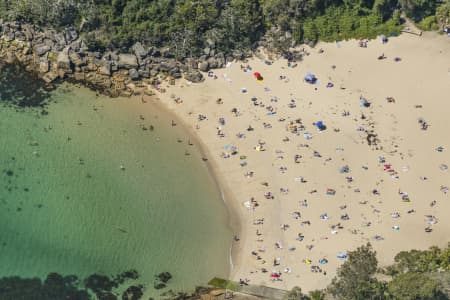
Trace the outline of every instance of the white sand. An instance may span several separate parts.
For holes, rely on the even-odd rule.
[[[229,191],[226,201],[241,224],[240,241],[234,243],[233,279],[247,278],[252,283],[288,289],[298,284],[305,291],[326,287],[331,280],[342,261],[337,258],[338,252],[345,252],[370,241],[378,253],[378,258],[382,266],[391,263],[395,254],[401,250],[424,249],[432,245],[446,246],[450,236],[450,223],[446,218],[450,208],[449,194],[441,191],[441,186],[450,186],[450,170],[440,170],[440,164],[450,164],[450,137],[448,130],[450,107],[450,39],[429,32],[421,37],[405,34],[384,45],[378,40],[370,41],[367,48],[359,48],[357,41],[326,44],[320,44],[295,68],[288,68],[286,60],[279,60],[268,66],[256,58],[247,62],[254,70],[246,73],[240,69],[240,63],[236,62],[229,68],[214,71],[218,79],[208,77],[204,83],[190,85],[184,80],[168,88],[167,92],[159,95],[161,102],[197,133],[206,150],[224,191]],[[357,130],[359,125],[378,134],[378,146],[368,146],[365,133]],[[287,123],[300,118],[306,129],[297,135],[287,131]],[[398,179],[392,178],[378,160],[382,155],[397,173]],[[312,72],[319,78],[319,85],[306,84],[303,79],[306,72]],[[428,226],[424,215],[434,215],[439,223],[429,226],[434,230],[427,234],[424,229]],[[222,158],[222,153],[230,152],[224,145],[235,145],[239,152],[229,158]],[[282,281],[271,281],[271,271],[283,271]],[[312,123],[321,119],[328,128],[320,133]],[[259,204],[255,209],[247,209],[243,203],[252,198]],[[360,107],[360,94],[372,102],[369,108]],[[398,190],[409,193],[410,202],[403,202]],[[418,120],[421,116],[429,125],[428,130],[422,130]],[[339,174],[339,168],[347,164],[351,171],[347,174]],[[259,83],[253,76],[254,71],[260,72],[265,79]],[[258,141],[265,142],[265,151],[255,151]],[[251,97],[256,97],[265,107],[252,105]],[[311,272],[311,265],[319,266],[323,271],[316,273]],[[226,136],[220,138],[216,133],[219,125]],[[182,98],[183,103],[177,105],[171,95]],[[335,190],[335,196],[326,195],[327,187]],[[264,218],[264,224],[254,226],[254,220]],[[333,232],[331,226],[339,223],[343,228]],[[311,132],[312,140],[304,139],[303,132]],[[265,199],[264,192],[272,192],[274,199]],[[276,111],[276,115],[267,115],[269,105]],[[204,114],[208,119],[199,122],[198,114]],[[376,60],[382,52],[388,57],[384,60]],[[295,154],[302,155],[298,163],[293,162]],[[240,139],[235,135],[240,132],[246,135],[246,139]],[[327,213],[329,220],[321,220],[319,215]],[[280,265],[274,267],[273,260],[280,257]],[[295,108],[288,108],[291,99],[295,99]],[[325,257],[329,262],[322,265],[317,261]],[[240,113],[237,117],[230,111],[236,107]],[[301,212],[301,219],[295,219],[293,212]],[[395,103],[388,103],[386,97],[395,97]],[[220,126],[218,121],[222,116],[227,124]],[[297,177],[304,177],[306,183],[296,182]],[[391,218],[393,212],[399,212],[400,218]],[[295,240],[300,232],[304,237],[303,241]],[[308,203],[307,207],[299,205],[305,198]],[[328,82],[333,82],[334,88],[325,88]],[[216,104],[216,98],[223,98],[223,104]],[[290,225],[285,231],[279,227],[283,224]],[[254,172],[253,177],[246,177],[245,172]],[[283,248],[276,249],[275,242],[280,242]],[[349,220],[340,219],[343,214],[348,214]],[[280,188],[289,189],[287,194],[280,192]],[[245,94],[240,92],[244,86],[249,91]],[[436,151],[437,146],[443,146],[443,152]],[[380,195],[373,195],[373,189],[379,190]],[[280,80],[279,75],[285,75],[288,80]],[[264,128],[263,123],[271,124],[271,128]],[[383,240],[374,240],[375,235],[381,236]],[[342,116],[344,110],[349,112],[350,116]],[[271,102],[272,97],[277,97],[279,102]],[[397,56],[402,58],[400,62],[393,61]],[[265,268],[270,272],[262,273],[260,268]],[[353,177],[353,182],[346,181],[349,176]],[[399,231],[393,230],[392,226],[399,226]],[[317,50],[321,48],[325,51],[321,55]],[[246,131],[250,124],[254,131]],[[283,174],[280,167],[288,168]],[[316,150],[322,157],[314,156]],[[257,259],[252,250],[262,258]],[[288,266],[290,273],[283,273]],[[314,245],[310,251],[306,245]],[[437,204],[429,206],[434,199]],[[407,214],[413,208],[415,213]]]

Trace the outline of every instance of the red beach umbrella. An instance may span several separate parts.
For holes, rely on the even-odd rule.
[[[261,80],[262,79],[262,75],[258,72],[254,72],[253,74],[254,76],[257,80]]]

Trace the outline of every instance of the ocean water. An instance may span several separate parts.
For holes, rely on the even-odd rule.
[[[145,295],[154,297],[167,290],[191,290],[197,285],[205,284],[214,276],[227,276],[229,269],[229,254],[231,238],[227,212],[218,189],[196,147],[188,144],[187,132],[178,126],[170,126],[170,118],[149,103],[128,99],[108,99],[84,88],[63,84],[50,93],[51,102],[45,109],[49,114],[42,114],[40,109],[0,105],[0,276],[45,277],[50,271],[65,275],[74,274],[82,278],[94,273],[112,275],[134,268],[141,274],[137,282],[145,285]],[[174,276],[166,289],[157,291],[153,289],[154,275],[167,270]],[[27,88],[27,84],[23,84],[17,88]]]

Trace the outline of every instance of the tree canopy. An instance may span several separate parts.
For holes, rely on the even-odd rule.
[[[249,49],[263,36],[274,28],[283,32],[289,32],[293,37],[293,42],[314,42],[320,39],[327,41],[365,37],[370,38],[382,33],[387,34],[399,31],[399,8],[416,21],[420,21],[431,16],[426,25],[430,28],[430,23],[444,22],[448,17],[449,0],[228,0],[224,1],[214,0],[62,0],[55,1],[38,0],[0,0],[0,18],[7,20],[17,20],[29,22],[39,25],[57,28],[72,26],[82,29],[94,46],[115,48],[119,47],[128,48],[137,41],[157,46],[169,46],[173,36],[189,34],[192,53],[199,53],[211,41],[222,51],[229,52],[238,48],[242,50]]]

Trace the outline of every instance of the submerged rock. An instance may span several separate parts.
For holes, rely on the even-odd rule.
[[[138,285],[136,286],[132,286],[128,287],[126,291],[122,293],[122,300],[136,300],[141,299],[141,298],[143,295],[143,289],[144,289],[142,285]]]
[[[168,272],[162,272],[157,275],[157,277],[161,282],[166,283],[172,278],[172,275]]]
[[[99,293],[107,291],[111,291],[114,286],[115,288],[115,283],[107,276],[97,274],[93,274],[86,278],[84,283],[87,288],[91,290],[95,293]]]
[[[154,288],[158,290],[161,289],[165,288],[166,286],[167,285],[161,282],[155,282],[154,284]]]

